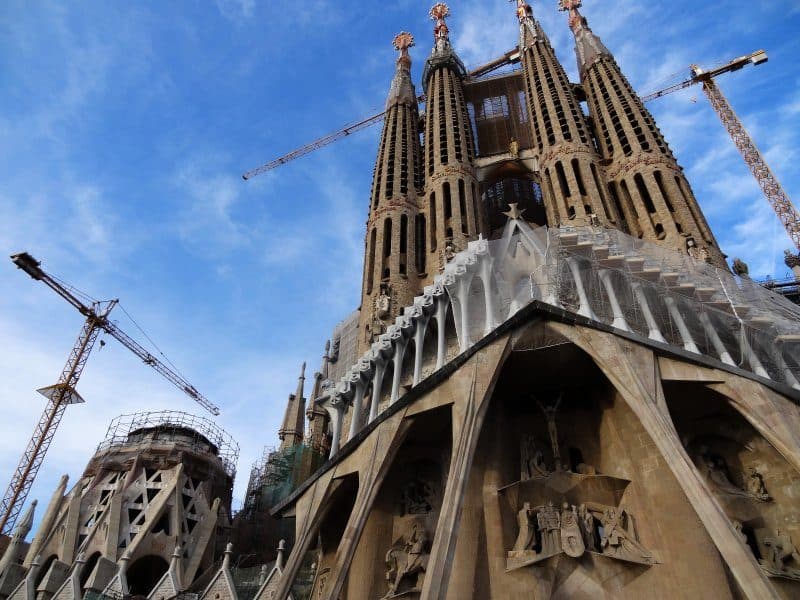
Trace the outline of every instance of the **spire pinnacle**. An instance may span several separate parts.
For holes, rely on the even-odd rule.
[[[585,19],[577,9],[582,5],[582,0],[559,0],[559,11],[567,11],[569,16],[568,22],[570,27],[576,35],[581,26],[586,24]]]
[[[411,106],[416,104],[416,94],[410,74],[411,60],[408,50],[415,45],[413,35],[407,32],[403,31],[394,37],[392,42],[395,49],[400,52],[397,62],[397,68],[390,89],[386,105],[387,111],[393,104],[403,104]],[[326,357],[329,356],[329,346],[326,346]]]
[[[449,29],[445,21],[445,18],[450,15],[450,10],[447,4],[440,2],[434,5],[430,10],[430,19],[436,21],[434,29],[434,39],[437,44],[441,40],[449,41]]]
[[[522,23],[533,19],[533,12],[531,7],[526,0],[517,0],[517,9],[516,9],[518,20]]]
[[[415,45],[413,35],[408,32],[402,31],[395,36],[392,43],[395,49],[400,52],[397,62],[398,66],[403,66],[406,70],[410,69],[411,61],[408,50]]]

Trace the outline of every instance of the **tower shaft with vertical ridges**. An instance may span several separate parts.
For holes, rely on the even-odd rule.
[[[598,145],[606,167],[606,175],[612,200],[622,218],[621,229],[640,238],[654,241],[725,268],[724,258],[684,175],[653,118],[631,86],[610,52],[588,26],[586,19],[577,11],[581,0],[560,0],[561,9],[569,11],[569,24],[575,37],[578,68],[591,114],[594,120]]]
[[[519,47],[525,82],[526,96],[534,149],[538,158],[541,175],[543,198],[549,225],[616,224],[619,220],[614,206],[609,200],[598,155],[594,147],[590,130],[566,73],[557,58],[548,38],[525,0],[517,0],[517,14],[520,25]]]
[[[464,93],[463,80],[466,76],[466,70],[451,45],[445,18],[449,13],[448,7],[440,2],[431,9],[431,16],[436,22],[434,33],[435,46],[426,62],[423,78],[426,95],[424,169],[426,180],[425,199],[422,210],[428,237],[425,246],[427,259],[425,283],[429,283],[441,268],[450,252],[464,249],[468,243],[484,231],[486,221],[481,204],[474,163],[475,152],[473,133]]]
[[[359,347],[363,350],[391,324],[401,308],[408,305],[422,289],[419,274],[424,271],[417,256],[419,220],[418,191],[422,185],[422,177],[418,104],[410,72],[411,62],[407,49],[413,45],[413,36],[404,32],[394,38],[395,48],[401,52],[386,104],[386,115],[374,172],[369,215],[367,223],[366,248],[359,329],[360,335]]]

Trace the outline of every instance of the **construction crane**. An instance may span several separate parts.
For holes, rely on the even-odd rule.
[[[691,77],[681,82],[642,97],[645,102],[655,99],[698,83],[702,84],[702,89],[743,157],[746,163],[795,246],[800,250],[800,216],[791,201],[729,103],[714,80],[718,75],[738,70],[749,64],[758,65],[767,62],[768,58],[765,50],[759,50],[750,54],[736,58],[719,67],[706,71],[695,65],[690,66]]]
[[[84,294],[42,270],[39,262],[27,252],[11,256],[12,261],[33,279],[44,283],[68,302],[86,317],[80,333],[57,383],[37,390],[48,399],[48,403],[37,424],[0,504],[0,533],[10,535],[57,428],[67,405],[85,402],[75,389],[97,337],[102,330],[116,339],[151,367],[214,415],[219,415],[219,409],[195,389],[191,384],[149,352],[108,319],[108,314],[118,303],[118,299],[103,302],[93,301],[88,305],[78,297]]]
[[[315,140],[289,153],[270,161],[243,174],[242,179],[247,180],[271,170],[326,146],[338,140],[369,127],[382,121],[386,113],[383,111],[351,124],[335,132]],[[506,65],[519,62],[520,58],[518,49],[514,49],[507,52],[502,56],[470,71],[467,76],[474,78],[481,76],[496,70]],[[417,97],[418,102],[425,102],[425,96],[421,95]]]

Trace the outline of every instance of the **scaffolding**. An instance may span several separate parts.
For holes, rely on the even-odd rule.
[[[234,479],[239,452],[239,446],[230,435],[207,418],[179,411],[153,411],[120,415],[111,421],[104,438],[97,447],[97,452],[147,442],[166,442],[175,441],[188,446],[201,453],[212,453],[220,459],[227,474]]]
[[[531,129],[529,123],[529,117],[525,97],[524,81],[521,68],[507,73],[466,82],[464,88],[467,106],[476,140],[476,153],[478,157],[508,153],[512,139],[517,141],[518,150],[524,150],[532,147]]]

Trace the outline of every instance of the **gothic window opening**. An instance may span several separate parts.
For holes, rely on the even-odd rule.
[[[622,226],[622,230],[627,233],[631,232],[624,212],[622,208],[617,189],[616,182],[610,182],[608,187],[610,196],[611,196],[613,204],[619,219]]]
[[[641,228],[641,223],[640,218],[638,214],[638,210],[631,197],[626,181],[622,180],[620,183],[620,189],[622,192],[623,198],[629,207],[630,205],[634,217],[637,221],[637,236],[641,239],[643,234]]]
[[[656,209],[651,196],[641,174],[637,173],[634,177],[634,182],[648,212],[652,215],[656,213]]]
[[[366,275],[367,277],[367,294],[371,294],[373,289],[373,285],[375,262],[375,254],[376,250],[375,246],[376,242],[376,228],[373,227],[370,235],[370,239],[368,251],[368,266]]]
[[[391,252],[391,246],[392,224],[391,217],[384,220],[383,251],[382,256],[381,275],[382,279],[388,279],[390,275],[389,259]]]
[[[401,133],[400,175],[400,193],[403,195],[407,194],[408,188],[408,123],[407,125],[408,110],[404,109],[402,112]]]
[[[468,220],[464,181],[459,178],[458,183],[459,209],[460,213],[461,227],[462,234],[468,234]]]
[[[444,85],[444,81],[442,81],[442,70],[438,70],[435,74],[435,79],[438,83],[438,110],[440,161],[444,165],[448,164],[449,160],[448,152],[447,131],[447,124],[445,104]]]
[[[416,270],[418,274],[422,274],[426,272],[426,220],[425,215],[420,214],[415,217],[415,238],[416,246],[415,250]]]
[[[563,197],[567,198],[571,196],[570,191],[562,163],[560,161],[555,163],[555,168],[561,192]]]
[[[430,231],[430,247],[431,251],[436,251],[437,247],[436,225],[437,221],[436,212],[436,199],[435,192],[431,192],[429,203]]]
[[[452,216],[452,206],[450,185],[448,181],[443,184],[443,208],[444,212],[445,224],[448,225],[450,220]]]
[[[580,169],[579,162],[577,158],[571,160],[571,164],[573,171],[578,187],[579,194],[582,196],[586,196],[587,195]]]
[[[402,275],[406,275],[407,269],[406,265],[407,261],[407,248],[408,226],[408,218],[406,214],[401,215],[400,226],[399,253],[399,273]]]
[[[386,187],[385,196],[387,199],[392,197],[394,190],[394,173],[396,154],[397,126],[398,115],[397,114],[398,108],[396,105],[391,108],[388,116],[391,121],[391,131],[388,157],[386,163],[387,172],[386,173]]]

